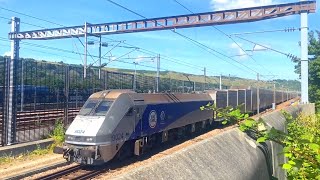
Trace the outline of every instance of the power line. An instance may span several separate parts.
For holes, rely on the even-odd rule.
[[[56,25],[63,27],[67,27],[61,24],[57,23],[47,20],[40,18],[30,15],[16,11],[2,7],[0,7],[0,9],[1,9],[11,12],[15,13],[28,17],[38,20],[42,21]],[[74,37],[78,39],[78,40],[83,46],[84,48],[84,45],[80,39],[79,37]],[[36,25],[31,24],[27,23],[30,25],[37,26],[42,28],[46,28],[44,27],[43,27]],[[71,33],[69,36],[70,36],[73,40],[74,36],[71,35]],[[87,52],[92,59],[94,60],[89,52]]]
[[[50,21],[40,18],[23,13],[5,8],[1,7],[0,8],[1,9],[19,14],[25,16],[42,21],[56,25],[63,27],[65,27],[64,25],[60,24]],[[190,66],[188,67],[191,67],[196,66],[200,68],[200,66],[194,65],[190,63],[187,63],[183,61],[180,61],[181,63],[174,62],[178,60],[164,55],[162,55],[162,59],[165,59],[174,63],[175,63],[187,66],[185,65],[189,64]],[[58,50],[64,52],[79,54],[81,59],[81,55],[85,55],[84,54],[79,52],[79,50],[77,53],[73,51],[56,48],[52,47],[47,47],[53,50]],[[39,27],[44,28],[46,27],[36,25],[34,24],[24,22],[22,23],[27,24],[29,25]],[[83,46],[85,45],[82,42],[79,38],[80,37],[76,37],[80,42]],[[41,45],[32,44],[35,46],[36,46],[40,47]],[[12,20],[8,18],[6,18],[4,19],[10,20]],[[176,34],[180,34],[181,33],[175,32]],[[75,38],[71,35],[70,36],[71,38]],[[150,51],[142,48],[139,48],[148,51]],[[91,58],[93,57],[90,53],[88,54],[92,57]],[[211,49],[214,51],[216,50]],[[221,58],[217,56],[220,59],[221,59]],[[213,54],[214,55],[216,56],[217,55]],[[212,54],[211,51],[210,53]],[[160,53],[155,53],[158,54]],[[225,61],[224,59],[221,60],[223,60]],[[225,62],[227,62],[230,63],[227,61]],[[238,65],[237,67],[239,68]],[[31,45],[30,43],[29,45]],[[232,65],[234,65],[233,63]]]
[[[50,21],[40,18],[23,13],[16,11],[1,7],[0,8],[1,9],[6,10],[12,12],[25,16],[32,18],[49,23],[60,26],[65,27],[64,25],[60,24]],[[165,59],[174,63],[187,66],[190,65],[189,67],[195,66],[201,68],[202,70],[202,67],[200,66],[194,65],[190,63],[187,63],[183,61],[180,61],[181,63],[174,62],[179,60],[172,58],[171,58],[167,56],[163,55],[161,55],[163,60],[164,59]],[[46,27],[36,25],[29,23],[24,23],[26,24],[38,27],[44,28]],[[81,59],[81,54],[84,55],[83,53],[79,53],[78,47],[77,49],[78,53]],[[77,37],[81,44],[84,46],[84,45],[81,40]],[[141,49],[151,52],[152,51],[150,51],[146,49],[140,48]],[[6,18],[7,20],[11,20],[10,18]],[[92,59],[92,56],[89,52],[89,54],[91,57]],[[73,36],[71,35],[69,36],[73,38]],[[156,53],[154,54],[158,54],[160,53]],[[76,44],[75,45],[77,48]],[[169,60],[172,59],[174,60]]]
[[[29,45],[29,46],[41,48],[45,49],[49,49],[58,51],[70,53],[77,54],[76,52],[68,50],[57,48],[43,45],[39,45],[31,43],[21,42],[23,44]],[[119,59],[113,62],[119,62],[127,64],[131,64],[134,65],[134,63],[127,62],[125,61],[121,61],[121,59]],[[146,65],[138,64],[139,66],[151,68],[156,68],[151,66]],[[32,50],[30,51],[32,51],[50,54],[50,53],[49,53],[42,51],[36,50]],[[53,55],[59,56],[62,57],[69,58],[71,57],[63,56],[56,54],[51,53]],[[10,41],[8,40],[0,37],[0,41]],[[165,70],[168,71],[170,70],[161,68],[161,70]],[[107,58],[101,58],[103,59],[110,60]],[[23,48],[23,49],[27,49],[29,50],[31,49],[27,48]],[[109,61],[112,62],[114,61]]]
[[[279,29],[273,30],[268,30],[260,31],[250,32],[234,33],[230,34],[230,36],[245,35],[256,34],[265,33],[280,32],[293,32],[297,30],[301,30],[298,28],[297,28],[292,27],[292,28]]]
[[[209,26],[212,28],[213,28],[221,33],[233,41],[242,51],[243,52],[249,57],[253,60],[260,66],[266,70],[271,74],[273,74],[270,71],[259,63],[251,56],[235,41],[232,37],[228,35],[224,32],[218,28],[214,26]],[[174,1],[188,11],[193,14],[196,14],[188,8],[177,0],[174,0]],[[200,20],[205,21],[203,22],[208,22],[205,20],[200,16]]]
[[[27,14],[12,10],[6,8],[0,7],[0,9],[6,10],[12,12],[25,16],[36,19],[42,21],[56,25],[60,26],[65,27],[64,25],[60,24],[50,21],[40,18],[33,16]],[[24,21],[24,24],[28,24],[29,25],[38,27],[43,28],[47,28],[45,27],[36,25],[29,23],[25,23]],[[77,37],[80,42],[82,45],[83,47],[84,45],[81,40]],[[8,20],[12,21],[10,20],[12,19],[8,18],[3,17],[4,19]],[[81,59],[82,59],[81,56],[81,52],[80,54],[78,49],[77,49]],[[92,56],[88,51],[89,57],[90,55],[92,59]],[[183,65],[184,64],[178,63],[179,64]],[[147,51],[149,50],[143,49]],[[187,63],[183,62],[186,64],[189,64]],[[161,56],[164,57],[164,55]],[[90,40],[92,40],[91,38]],[[163,57],[162,59],[164,59]],[[194,64],[193,66],[195,66]]]
[[[286,56],[289,58],[293,58],[291,59],[298,57],[293,55],[292,54],[283,52],[272,48],[266,46],[252,41],[242,37],[236,35],[236,37],[243,40],[251,43],[254,44],[258,45],[267,49],[278,53]]]
[[[258,72],[247,66],[241,63],[226,55],[214,49],[195,40],[180,33],[175,31],[175,30],[170,29],[170,31],[176,34],[177,34],[182,37],[193,43],[199,47],[205,50],[211,54],[222,60],[231,64],[233,65],[235,64],[230,63],[230,62],[223,59],[216,55],[211,52],[212,51],[216,52],[217,53],[245,67],[256,73],[258,73]],[[149,19],[148,18],[134,11],[129,9],[124,6],[117,3],[111,0],[106,0],[109,2],[124,9],[128,11],[145,19]],[[153,21],[158,25],[164,27],[161,23],[160,25],[157,21]],[[207,50],[210,49],[211,51],[210,51]]]
[[[23,13],[9,9],[2,7],[0,7],[0,9],[4,10],[18,14],[28,17],[42,21],[53,24],[64,27],[66,27],[62,25],[54,22],[43,19],[33,16]]]
[[[184,62],[186,61],[179,60],[175,58],[174,58],[161,54],[161,59],[162,59],[178,64],[186,66],[193,68],[196,68],[201,70],[204,68],[201,66],[195,65],[190,63]],[[125,44],[131,47],[135,48],[139,48],[139,51],[141,51],[146,54],[152,55],[156,55],[161,53],[154,52],[141,47],[136,46],[125,42],[122,43]],[[115,40],[113,39],[104,37],[102,37],[107,39],[110,40]],[[122,46],[117,46],[120,47]]]

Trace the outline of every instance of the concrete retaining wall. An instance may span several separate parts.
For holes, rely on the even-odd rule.
[[[250,179],[269,180],[269,175],[267,171],[267,165],[264,159],[264,155],[256,146],[255,141],[237,129],[232,129],[216,136],[198,143],[187,148],[159,160],[145,167],[141,167],[133,171],[118,178],[121,179],[225,179],[237,179],[237,180],[241,179],[248,180]]]
[[[285,157],[281,154],[279,153],[282,153],[282,146],[276,143],[272,142],[268,142],[268,147],[271,154],[273,176],[278,178],[279,180],[286,179],[285,174],[286,176],[285,171],[281,168],[281,164],[285,163]],[[280,111],[275,111],[262,116],[261,118],[268,124],[270,128],[273,127],[278,130],[280,130],[284,132],[286,132],[286,120],[285,118]],[[308,104],[304,105],[291,106],[285,109],[288,113],[289,113],[295,118],[301,113],[306,115],[310,115],[315,114],[315,105],[313,104]]]
[[[117,179],[129,180],[134,179],[211,179],[246,180],[250,179],[254,180],[259,179],[259,180],[270,179],[272,175],[281,179],[285,179],[285,174],[278,165],[286,160],[283,156],[278,154],[282,152],[282,147],[274,143],[267,142],[265,146],[256,145],[255,141],[242,132],[235,128],[195,144],[149,164],[114,178]],[[277,129],[285,131],[285,119],[280,112],[272,112],[261,117],[271,126],[273,126]],[[285,110],[295,116],[301,112],[308,114],[314,113],[314,104],[303,105],[289,107]]]
[[[17,144],[9,146],[0,147],[0,157],[12,156],[16,156],[20,154],[24,154],[30,152],[39,148],[45,148],[52,144],[53,143],[53,139],[44,139],[46,140],[41,140],[32,142]]]

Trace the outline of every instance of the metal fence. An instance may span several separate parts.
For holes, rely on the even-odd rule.
[[[83,66],[49,62],[43,61],[36,61],[32,59],[22,59],[16,62],[16,72],[15,77],[16,83],[15,87],[16,97],[13,104],[15,108],[14,113],[16,116],[16,123],[12,130],[12,143],[19,143],[41,139],[49,135],[57,121],[61,121],[66,125],[71,122],[87,99],[92,93],[106,89],[133,89],[134,81],[134,75],[126,73],[112,72],[104,70],[101,71],[101,77],[99,80],[99,70],[92,68],[87,70],[87,77],[83,79]],[[8,144],[6,136],[8,128],[3,117],[6,107],[4,103],[6,96],[4,93],[8,84],[5,83],[8,73],[5,59],[0,59],[0,103],[1,113],[0,117],[1,135],[1,146]],[[168,78],[161,78],[159,86],[159,91],[184,92],[190,92],[196,90],[203,90],[204,84],[199,83]],[[156,78],[151,76],[136,75],[136,92],[156,92]],[[209,87],[215,87],[211,84],[206,84]]]

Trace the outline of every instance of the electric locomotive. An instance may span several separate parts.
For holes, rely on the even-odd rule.
[[[132,154],[139,155],[149,146],[162,143],[168,140],[172,134],[178,135],[185,131],[194,132],[199,126],[204,127],[209,124],[212,124],[213,111],[201,111],[200,107],[213,102],[212,97],[207,93],[196,94],[170,93],[157,93],[153,94],[143,93],[139,93],[129,90],[105,90],[91,95],[66,131],[64,147],[60,148],[55,148],[54,153],[62,153],[64,157],[67,161],[85,164],[99,164],[107,162],[115,158],[123,158]]]

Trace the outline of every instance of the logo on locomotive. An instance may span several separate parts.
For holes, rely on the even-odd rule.
[[[149,124],[150,128],[155,128],[157,123],[157,114],[155,110],[152,110],[149,115]]]

